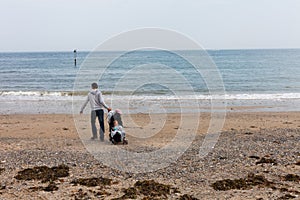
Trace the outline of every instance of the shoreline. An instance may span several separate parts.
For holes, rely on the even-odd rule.
[[[152,96],[139,95],[133,96],[127,95],[124,96],[104,95],[106,103],[112,107],[120,109],[125,114],[148,113],[150,108],[150,113],[162,113],[160,109],[153,109],[154,106],[162,108],[163,112],[170,113],[182,113],[235,112],[281,112],[300,111],[300,93],[284,93],[280,94],[226,94],[226,98],[219,95],[213,95],[213,96],[202,94],[194,96],[189,95],[180,97],[160,95]],[[0,114],[67,114],[78,113],[86,97],[84,96],[61,96],[61,92],[55,92],[40,96],[39,92],[29,92],[24,95],[19,95],[17,91],[14,95],[0,95],[0,102],[2,106],[0,108]]]
[[[300,105],[300,99],[272,100],[235,100],[225,101],[219,100],[212,102],[209,100],[202,100],[197,103],[193,100],[180,100],[180,106],[178,105],[177,100],[163,100],[165,101],[157,100],[128,100],[120,99],[112,100],[108,98],[105,102],[110,105],[115,109],[117,108],[123,111],[124,114],[150,113],[162,114],[162,112],[173,113],[198,113],[221,112],[299,112],[300,110],[299,103]],[[9,100],[0,98],[1,105],[0,110],[0,115],[7,114],[67,114],[78,113],[84,98],[80,99],[75,99],[72,103],[72,100],[31,100],[22,100],[17,99]],[[160,109],[153,109],[154,105],[164,109],[163,111]],[[88,113],[89,108],[84,112]],[[126,107],[130,102],[130,107]]]

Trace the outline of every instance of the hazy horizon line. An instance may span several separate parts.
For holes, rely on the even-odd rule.
[[[229,50],[227,51],[234,50],[232,51],[237,50],[296,50],[300,49],[300,47],[294,48],[289,48],[283,47],[285,48],[210,48],[204,49],[202,50],[209,51],[224,51]],[[70,49],[69,51],[67,50],[40,50],[42,51],[36,50],[32,50],[27,51],[19,50],[14,50],[0,51],[0,53],[43,53],[62,52],[64,53],[69,52],[73,52],[75,49]],[[126,50],[103,50],[99,51],[83,49],[84,50],[76,49],[76,51],[79,52],[119,52],[128,51]],[[199,51],[199,49],[167,49],[170,51]],[[155,49],[150,49],[149,47],[149,50],[145,49],[143,50],[146,51],[155,51]]]

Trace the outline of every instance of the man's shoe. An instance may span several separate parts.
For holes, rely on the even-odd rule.
[[[91,140],[93,140],[97,139],[97,137],[91,137]]]
[[[100,139],[100,142],[104,142],[104,139]]]

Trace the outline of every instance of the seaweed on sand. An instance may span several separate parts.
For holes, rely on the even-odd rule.
[[[282,200],[293,199],[297,197],[290,194],[285,194],[285,195],[278,198],[277,200]]]
[[[299,182],[300,181],[300,177],[298,175],[294,174],[286,174],[288,175],[284,176],[284,180],[287,181],[292,181]]]
[[[272,185],[272,182],[268,181],[263,175],[259,175],[249,174],[248,177],[245,178],[235,179],[234,180],[228,179],[217,181],[211,185],[215,190],[223,190],[223,191],[227,190],[236,189],[243,190],[250,189],[254,186],[261,186],[268,187]]]
[[[134,185],[140,193],[146,196],[156,197],[157,196],[166,196],[170,194],[171,192],[171,187],[170,185],[166,185],[159,183],[158,183],[153,180],[146,180],[142,181],[137,181]]]
[[[28,168],[18,172],[18,173],[15,177],[16,179],[21,180],[42,180],[42,182],[54,181],[61,177],[65,177],[69,176],[69,167],[65,165],[61,165],[57,166],[50,168],[46,166],[40,166],[32,168]]]
[[[118,198],[115,198],[115,200],[130,199],[135,199],[142,196],[143,194],[145,200],[148,199],[161,199],[165,198],[173,192],[177,192],[179,191],[175,188],[174,188],[169,185],[158,183],[153,180],[145,180],[141,181],[137,181],[134,185],[133,187],[130,187],[126,189],[123,189],[124,195]]]
[[[111,185],[112,183],[112,179],[105,178],[101,177],[94,177],[92,178],[82,178],[76,179],[71,182],[72,184],[77,185],[77,184],[89,187],[101,186],[106,185]]]
[[[136,188],[132,187],[125,189],[123,189],[124,195],[120,198],[127,199],[136,199],[138,194],[139,194],[138,190]]]
[[[53,182],[51,182],[47,185],[49,186],[44,187],[40,186],[38,187],[34,187],[28,188],[32,191],[38,191],[42,190],[48,192],[50,192],[58,190],[58,189],[57,185]]]
[[[190,195],[186,194],[185,194],[181,196],[180,195],[179,200],[198,200],[198,198],[196,198]]]
[[[272,164],[276,165],[277,163],[277,161],[275,159],[262,157],[259,161],[256,162],[256,164],[264,164],[262,163]]]

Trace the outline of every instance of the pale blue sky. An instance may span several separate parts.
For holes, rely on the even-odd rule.
[[[231,49],[254,48],[300,48],[300,0],[295,0],[0,0],[0,51],[69,51],[75,48],[82,50],[91,50],[105,40],[116,34],[124,31],[142,27],[156,27],[172,29],[188,35],[207,49]]]

